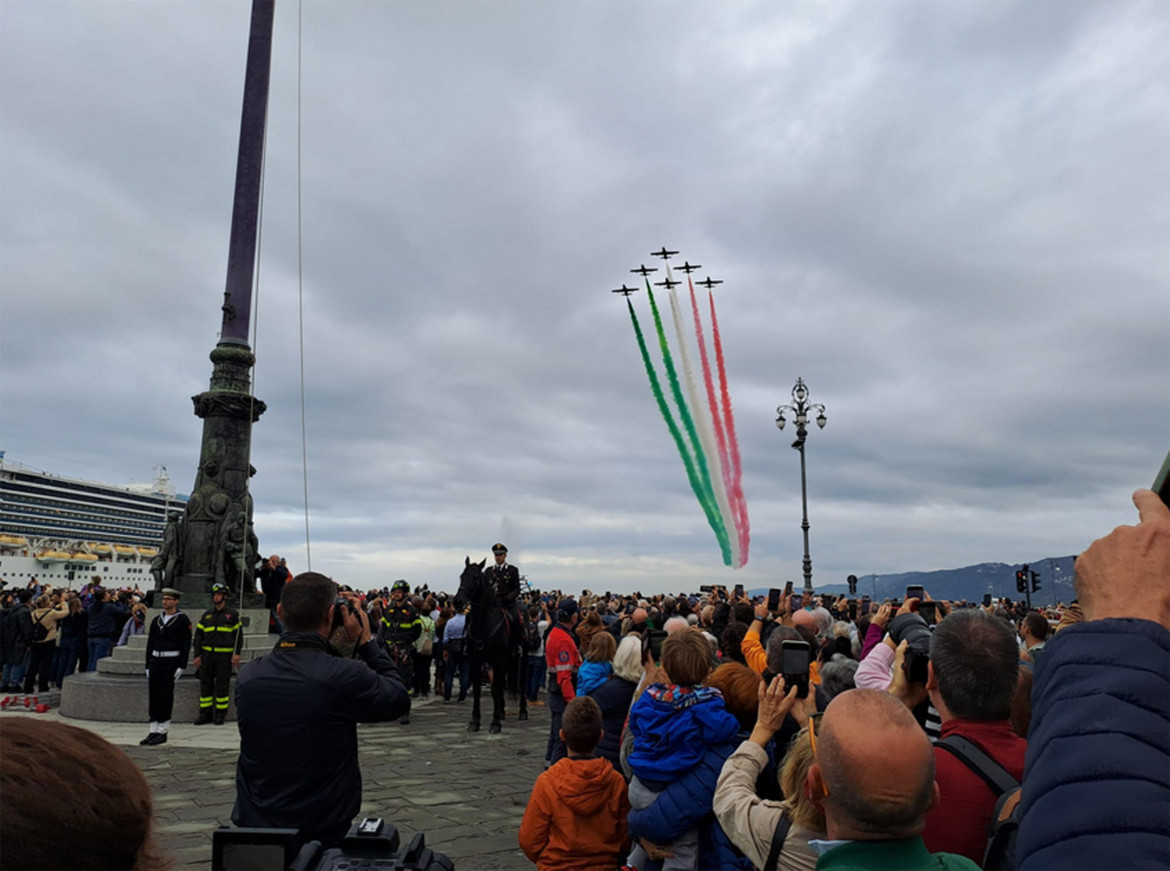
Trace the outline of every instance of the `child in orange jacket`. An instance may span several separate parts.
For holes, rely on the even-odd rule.
[[[627,820],[630,808],[625,781],[606,759],[593,757],[594,748],[603,734],[601,709],[591,697],[577,697],[568,702],[563,715],[560,736],[569,753],[537,778],[520,827],[519,844],[529,859],[536,863],[538,871],[587,871],[591,869],[614,869],[620,865],[628,849]]]

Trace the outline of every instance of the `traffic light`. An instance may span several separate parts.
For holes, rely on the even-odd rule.
[[[1032,592],[1036,592],[1041,589],[1041,585],[1038,572],[1033,569],[1030,573],[1031,586]]]
[[[1025,593],[1028,574],[1028,567],[1026,564],[1023,569],[1017,570],[1015,574],[1016,584],[1017,593]]]
[[[851,574],[847,578],[849,594],[854,597],[857,593],[857,588],[858,580],[856,576]]]

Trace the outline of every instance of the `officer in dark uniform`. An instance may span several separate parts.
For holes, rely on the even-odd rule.
[[[205,611],[195,626],[194,639],[194,664],[198,670],[200,683],[200,714],[194,725],[202,725],[213,722],[223,726],[230,702],[230,681],[233,668],[239,664],[243,638],[240,616],[237,610],[227,605],[229,589],[223,582],[212,585],[212,607]]]
[[[508,548],[503,543],[496,543],[491,547],[496,563],[486,569],[485,574],[495,590],[499,602],[514,627],[519,626],[520,620],[517,602],[521,592],[521,583],[518,568],[507,563]]]
[[[401,579],[394,582],[391,588],[390,600],[384,604],[377,637],[379,642],[385,645],[392,659],[395,663],[406,686],[413,687],[413,658],[415,641],[421,636],[422,626],[419,614],[409,601],[410,587],[407,581]],[[409,713],[400,718],[402,724],[409,724]]]
[[[191,647],[192,629],[188,616],[177,609],[181,593],[173,588],[162,588],[161,593],[163,612],[152,621],[148,635],[146,654],[149,700],[150,733],[139,744],[148,746],[166,743],[173,707],[175,685],[186,668]]]

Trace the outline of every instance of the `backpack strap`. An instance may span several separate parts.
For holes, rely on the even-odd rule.
[[[761,871],[776,871],[779,857],[791,826],[791,821],[786,812],[782,812],[780,819],[775,829],[769,853]]]
[[[935,742],[935,746],[949,752],[970,770],[982,779],[997,797],[1019,787],[1020,783],[1001,765],[976,744],[968,739],[957,735],[951,735]]]

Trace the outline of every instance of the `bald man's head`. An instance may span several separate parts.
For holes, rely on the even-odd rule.
[[[912,837],[922,831],[925,815],[934,801],[934,756],[928,738],[904,704],[888,693],[857,688],[840,694],[830,702],[817,729],[817,765],[828,796],[823,801],[830,837],[869,840]]]
[[[818,628],[816,618],[812,612],[802,608],[792,614],[792,622],[793,626],[802,626],[810,630],[813,634],[817,634]]]
[[[648,615],[644,608],[639,607],[634,610],[632,614],[632,619],[635,624],[645,623],[647,621]]]

